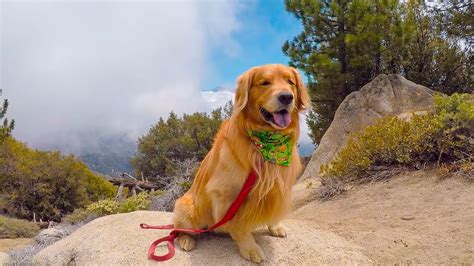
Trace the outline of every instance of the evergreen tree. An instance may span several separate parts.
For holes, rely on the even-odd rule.
[[[304,71],[308,78],[308,86],[313,103],[313,107],[309,114],[307,121],[313,142],[317,144],[332,121],[337,107],[348,94],[359,89],[379,74],[402,74],[411,80],[436,90],[448,93],[472,90],[471,63],[472,58],[455,40],[448,37],[437,24],[435,18],[423,1],[413,1],[403,2],[396,0],[355,0],[351,1],[345,0],[332,1],[324,0],[285,0],[286,9],[295,15],[303,24],[303,31],[292,40],[284,43],[283,52],[290,57],[290,64]]]
[[[472,92],[473,88],[472,71],[472,62],[473,58],[472,49],[462,47],[458,37],[447,34],[446,29],[443,25],[438,22],[439,14],[437,14],[422,1],[407,1],[404,6],[404,33],[407,37],[401,54],[403,55],[400,73],[410,80],[425,86],[433,90],[448,94],[456,92]]]
[[[444,31],[453,37],[459,38],[466,42],[466,48],[472,49],[474,42],[474,2],[467,0],[445,0],[440,2],[432,7],[433,11],[436,13],[438,21],[440,22]]]
[[[206,155],[212,146],[213,140],[223,120],[229,117],[232,107],[228,102],[224,108],[218,108],[214,110],[209,114],[197,112],[190,115],[185,114],[180,118],[172,111],[166,121],[162,118],[151,128],[149,132],[138,140],[138,149],[134,158],[132,158],[132,165],[135,171],[138,176],[143,175],[150,178],[158,178],[161,176],[172,176],[177,174],[178,169],[177,162],[183,161],[191,159],[202,160]]]
[[[5,140],[5,138],[9,136],[14,128],[15,124],[14,120],[9,121],[7,118],[5,118],[9,103],[7,99],[4,99],[3,102],[2,106],[0,106],[0,122],[1,120],[0,129],[0,143]],[[0,96],[2,95],[2,91],[0,88]]]

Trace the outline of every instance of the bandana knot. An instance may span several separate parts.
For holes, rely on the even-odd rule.
[[[292,147],[292,143],[290,135],[286,135],[278,132],[264,131],[255,131],[249,130],[248,133],[253,143],[257,149],[262,155],[265,160],[280,165],[287,166],[291,163]]]

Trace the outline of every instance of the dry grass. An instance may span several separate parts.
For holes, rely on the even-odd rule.
[[[38,232],[40,228],[37,224],[24,220],[6,217],[7,216],[0,216],[0,238],[29,238],[35,236]]]
[[[33,265],[32,260],[32,259],[36,254],[47,246],[48,245],[43,245],[35,243],[31,245],[30,245],[18,250],[15,250],[9,253],[12,265]]]
[[[315,189],[315,193],[318,198],[322,200],[327,200],[343,193],[346,191],[346,187],[344,183],[341,180],[332,178],[330,179],[325,179],[321,180],[321,186],[320,186]]]
[[[468,183],[470,184],[474,183],[474,162],[468,161],[462,161],[450,164],[446,164],[440,165],[437,169],[440,176],[440,179],[444,179],[452,177],[458,177],[464,180]]]
[[[394,176],[398,175],[407,170],[408,170],[408,167],[404,166],[396,165],[392,166],[372,166],[368,172],[368,174],[366,177],[362,177],[358,182],[362,183],[373,182],[388,180]]]
[[[66,215],[62,220],[63,222],[68,224],[73,225],[80,223],[84,224],[89,222],[99,217],[97,214],[91,212],[86,210],[86,209],[81,208],[79,209],[75,209],[73,213]]]
[[[150,210],[157,211],[173,211],[175,201],[185,193],[190,187],[192,183],[194,176],[199,164],[197,160],[194,158],[183,161],[175,162],[178,167],[177,176],[169,177],[166,181],[167,184],[163,190],[166,192],[162,195],[152,197],[151,201]]]

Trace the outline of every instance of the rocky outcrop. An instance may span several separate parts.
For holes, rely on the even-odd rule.
[[[139,223],[160,224],[168,224],[171,220],[171,213],[146,211],[139,211],[131,213],[112,215],[97,219],[87,224],[63,239],[47,247],[35,256],[33,262],[37,264],[60,265],[71,263],[82,265],[88,264],[105,265],[153,265],[157,263],[147,260],[147,249],[154,240],[167,234],[168,230],[144,230],[139,228]],[[266,230],[262,229],[254,233],[256,240],[265,252],[267,257],[265,264],[279,265],[298,264],[312,265],[327,264],[367,264],[372,262],[360,252],[360,248],[351,244],[342,238],[330,232],[319,230],[303,221],[287,220],[285,224],[289,235],[285,238],[277,238],[269,236]],[[199,236],[197,248],[190,252],[185,252],[177,247],[175,257],[166,263],[178,265],[220,265],[224,264],[235,265],[251,264],[239,255],[238,248],[231,238],[225,235],[209,234]],[[162,245],[156,252],[166,252],[166,246]]]
[[[346,143],[348,134],[352,132],[360,130],[374,123],[375,120],[384,116],[398,116],[404,119],[409,119],[412,114],[417,113],[425,113],[433,108],[433,93],[430,89],[412,82],[399,75],[385,75],[383,74],[378,76],[359,90],[348,95],[338,108],[333,121],[320,142],[298,183],[294,188],[295,203],[297,207],[305,203],[310,195],[310,191],[306,188],[308,184],[318,185],[320,165],[330,162],[340,149]]]

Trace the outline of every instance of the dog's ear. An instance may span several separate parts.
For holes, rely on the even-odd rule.
[[[240,76],[238,77],[237,82],[237,86],[235,95],[234,112],[239,112],[243,110],[247,104],[248,100],[249,91],[252,86],[252,84],[254,73],[254,68],[251,69],[245,72]]]
[[[296,104],[296,108],[300,111],[307,109],[310,107],[311,101],[308,93],[300,74],[299,73],[295,68],[291,67],[290,68],[295,76],[297,91]]]

